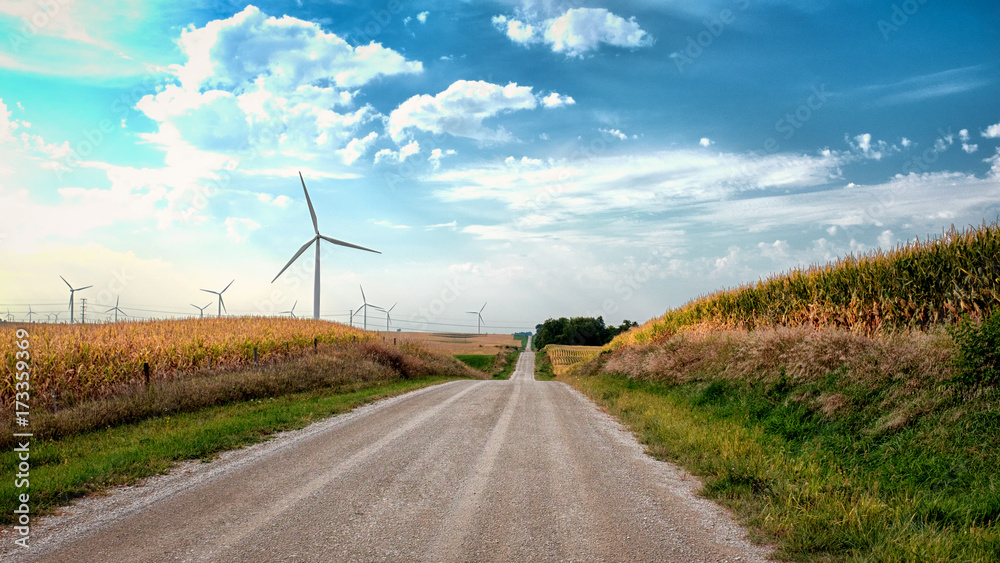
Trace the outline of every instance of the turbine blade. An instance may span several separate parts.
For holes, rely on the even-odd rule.
[[[305,196],[310,213],[315,232],[318,237],[319,234],[317,217],[312,204],[303,178],[301,172],[299,172],[300,179],[304,190]]]
[[[235,279],[233,279],[220,293],[220,294],[223,293],[234,283]]]
[[[367,303],[365,295],[363,291],[363,287],[359,284],[363,298],[364,304],[367,305]]]
[[[211,290],[203,289],[201,289],[201,291],[208,292],[213,294],[217,294],[219,293]]]
[[[391,307],[389,309],[387,312],[387,313],[393,309],[398,303],[393,303],[395,304]]]
[[[71,285],[69,283],[64,277],[60,275],[59,277],[62,279],[71,290],[72,291],[73,289]]]
[[[228,314],[228,311],[224,303],[221,293],[219,295],[219,300],[220,304],[222,307],[223,311],[227,312]]]
[[[84,290],[93,287],[93,285],[83,287],[75,289],[77,290]]]
[[[379,254],[382,252],[371,249],[350,243],[345,242],[322,235],[317,235],[318,237],[323,239],[334,244],[351,248],[368,251]]]
[[[201,308],[204,309],[210,306],[212,304],[210,303],[205,306]]]
[[[279,276],[289,267],[295,260],[305,252],[312,243],[318,241],[315,237],[309,241],[310,242],[305,243],[273,279],[271,283],[274,283]]]
[[[483,307],[478,311],[481,313],[483,309],[484,310],[487,303],[484,303]]]

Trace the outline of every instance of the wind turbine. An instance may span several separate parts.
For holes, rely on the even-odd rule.
[[[290,314],[292,318],[297,318],[294,314],[294,309],[297,304],[297,299],[293,304],[292,308],[288,311],[285,311],[278,314]]]
[[[210,303],[205,306],[201,307],[193,304],[190,304],[201,312],[199,318],[203,318],[204,313],[204,309],[205,309],[212,304]]]
[[[232,280],[224,289],[218,292],[204,289],[201,289],[202,291],[218,295],[219,300],[218,305],[218,317],[221,317],[221,313],[225,308],[223,299],[222,295],[232,284],[236,280]]]
[[[275,277],[271,283],[274,283],[281,274],[301,255],[307,250],[309,246],[315,243],[314,304],[314,319],[318,320],[320,316],[320,241],[321,239],[334,244],[380,254],[380,252],[367,248],[331,238],[319,233],[317,218],[303,178],[301,172],[299,172],[300,180],[302,185],[314,228],[315,235],[311,240],[304,244]]]
[[[72,323],[76,321],[74,321],[74,297],[75,291],[81,291],[93,287],[92,285],[74,289],[65,278],[60,275],[60,277],[64,282],[70,288],[71,294],[69,303],[70,309],[71,318],[70,322]]]
[[[391,310],[399,303],[393,303],[395,304],[388,309],[389,310],[384,310],[387,319],[386,332],[390,331],[389,330],[390,320],[391,322],[390,314]]]
[[[8,322],[12,322],[14,317],[12,317],[14,316],[10,313],[9,308],[7,308],[6,319]]]
[[[29,312],[27,315],[29,324],[31,321],[32,323],[32,315],[34,315],[34,314],[29,304]]]
[[[362,288],[359,283],[363,299],[363,305],[359,307],[358,311],[364,310],[364,322],[363,326],[364,330],[367,330],[366,326],[367,316],[367,310],[369,307],[373,308],[377,310],[384,311],[384,309],[371,304],[367,303],[365,295]]]
[[[472,314],[476,314],[478,318],[477,323],[477,334],[481,334],[481,323],[483,322],[483,318],[481,314],[482,311],[486,305],[485,301],[483,307],[478,311],[471,311],[466,313]]]
[[[123,316],[128,316],[119,308],[119,304],[120,296],[116,296],[116,303],[115,307],[109,309],[104,313],[109,313],[113,310],[115,313],[114,318],[114,322],[118,322],[118,313],[121,312]]]
[[[62,312],[56,312],[51,314],[55,317],[55,320],[58,324],[58,318],[61,313]]]

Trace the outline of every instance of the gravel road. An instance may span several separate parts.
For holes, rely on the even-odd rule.
[[[455,381],[380,402],[236,452],[227,453],[212,463],[187,463],[140,486],[121,489],[108,496],[79,502],[64,515],[47,518],[32,528],[32,548],[11,550],[6,540],[0,558],[6,561],[111,562],[140,561],[651,561],[767,561],[767,549],[753,546],[723,510],[694,494],[699,482],[668,464],[652,460],[622,427],[566,384],[533,380],[534,353],[524,352],[510,381]]]

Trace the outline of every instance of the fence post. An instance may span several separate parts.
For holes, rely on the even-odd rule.
[[[258,361],[258,351],[257,347],[254,347],[253,351],[254,359],[254,363],[256,366],[259,362]]]
[[[148,363],[149,362],[144,362],[143,365],[143,369],[145,381],[145,384],[148,388],[150,381],[150,367]]]

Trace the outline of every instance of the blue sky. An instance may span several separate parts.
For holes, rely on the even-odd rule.
[[[0,2],[0,294],[0,314],[21,318],[30,310],[67,319],[68,290],[58,276],[87,289],[88,318],[102,319],[118,298],[125,313],[140,317],[189,315],[233,279],[224,299],[230,314],[274,314],[291,309],[305,317],[312,311],[312,258],[307,252],[274,283],[270,281],[313,232],[297,172],[305,176],[323,234],[381,251],[379,255],[329,245],[322,248],[322,316],[344,322],[361,303],[360,284],[371,303],[393,309],[393,329],[474,331],[479,307],[491,333],[528,329],[551,316],[602,315],[608,323],[646,320],[697,296],[786,270],[993,220],[1000,216],[1000,40],[1000,11],[994,2],[794,2],[783,0],[564,2],[555,1],[439,2],[101,2]],[[369,327],[385,326],[382,314],[369,316]]]

